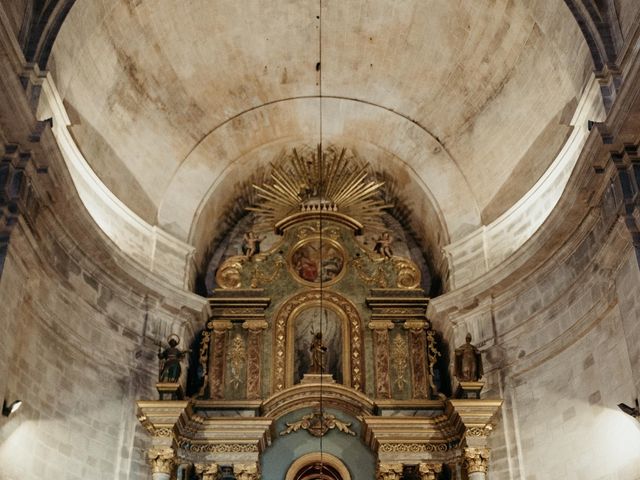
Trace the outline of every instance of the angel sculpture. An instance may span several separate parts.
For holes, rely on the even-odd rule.
[[[385,258],[392,258],[393,254],[391,247],[393,241],[390,236],[389,232],[385,231],[382,235],[375,240],[374,251],[380,255]]]
[[[246,258],[252,258],[255,254],[260,253],[260,243],[267,237],[261,237],[257,235],[252,231],[248,231],[243,238],[242,251]]]

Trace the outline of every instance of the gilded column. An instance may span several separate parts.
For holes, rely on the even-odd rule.
[[[220,477],[220,469],[218,465],[214,463],[209,464],[194,464],[196,474],[198,475],[199,480],[218,480]]]
[[[468,447],[464,449],[464,464],[470,480],[485,480],[488,467],[490,452],[489,448]]]
[[[436,480],[439,474],[442,470],[442,464],[438,463],[420,463],[418,467],[418,472],[421,480]]]
[[[170,480],[174,474],[174,472],[176,465],[175,451],[169,447],[153,447],[148,450],[147,457],[149,463],[151,467],[153,480]]]
[[[257,463],[253,463],[249,464],[233,464],[233,472],[235,476],[236,480],[260,480],[260,474]]]
[[[215,399],[220,399],[224,398],[224,379],[226,348],[226,343],[227,331],[231,329],[232,325],[230,321],[214,321],[209,322],[209,326],[213,331],[209,359],[210,363],[209,372],[210,394],[210,398]]]
[[[389,332],[393,327],[393,322],[384,320],[374,320],[369,323],[369,327],[373,332],[374,355],[375,361],[375,374],[376,398],[391,398],[390,380]]]
[[[243,323],[243,328],[248,330],[247,348],[246,395],[247,400],[261,399],[261,380],[262,374],[261,370],[262,360],[262,332],[268,327],[268,323],[263,320],[248,320]]]
[[[410,355],[412,366],[412,374],[413,398],[421,399],[429,397],[427,368],[426,349],[427,351],[425,328],[426,322],[422,320],[409,320],[404,323],[404,328],[409,330]]]
[[[392,464],[386,463],[379,463],[378,467],[377,476],[376,480],[399,480],[402,478],[403,470],[403,463],[396,463]]]

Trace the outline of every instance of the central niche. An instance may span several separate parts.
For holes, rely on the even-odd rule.
[[[293,383],[296,384],[300,382],[305,374],[311,371],[312,344],[317,334],[321,333],[323,343],[326,349],[323,356],[324,373],[331,374],[336,382],[343,384],[343,370],[344,340],[346,333],[346,319],[343,313],[327,306],[317,303],[310,306],[304,306],[295,315],[292,322],[293,356]]]

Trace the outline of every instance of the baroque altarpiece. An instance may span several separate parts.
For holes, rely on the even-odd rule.
[[[424,261],[401,227],[384,210],[389,207],[380,197],[381,183],[372,178],[369,166],[344,149],[330,148],[286,152],[272,167],[269,180],[255,187],[257,201],[243,222],[231,231],[212,258],[206,281],[209,292],[210,316],[199,337],[196,369],[199,385],[189,398],[182,395],[186,373],[174,381],[158,383],[161,400],[138,401],[138,417],[153,439],[148,458],[154,479],[264,479],[268,480],[337,479],[485,479],[489,455],[487,440],[502,401],[478,398],[482,383],[468,377],[461,394],[449,399],[440,392],[436,363],[441,353],[426,313],[429,300],[425,293],[429,273]]]

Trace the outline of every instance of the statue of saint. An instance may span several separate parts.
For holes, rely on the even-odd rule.
[[[242,248],[243,254],[248,258],[250,258],[256,254],[260,252],[260,242],[264,240],[267,237],[260,237],[253,232],[254,231],[250,231],[244,234]]]
[[[187,353],[191,352],[191,350],[186,350],[182,351],[176,347],[180,343],[180,339],[177,335],[173,334],[168,337],[169,347],[159,351],[158,356],[160,363],[160,367],[159,382],[174,383],[179,380],[181,372],[181,367],[180,363]]]
[[[381,236],[376,239],[376,242],[374,247],[374,251],[380,255],[386,258],[392,258],[393,254],[391,247],[392,241],[389,232],[384,231]]]
[[[311,364],[309,373],[314,374],[320,374],[324,373],[325,367],[325,355],[327,351],[327,347],[323,344],[322,339],[322,333],[318,331],[315,335],[310,347],[311,355]]]
[[[475,346],[471,344],[472,337],[469,332],[466,336],[466,343],[460,347],[456,348],[455,353],[455,365],[454,374],[459,381],[464,382],[476,382],[482,377],[483,373],[481,356],[479,351]]]

